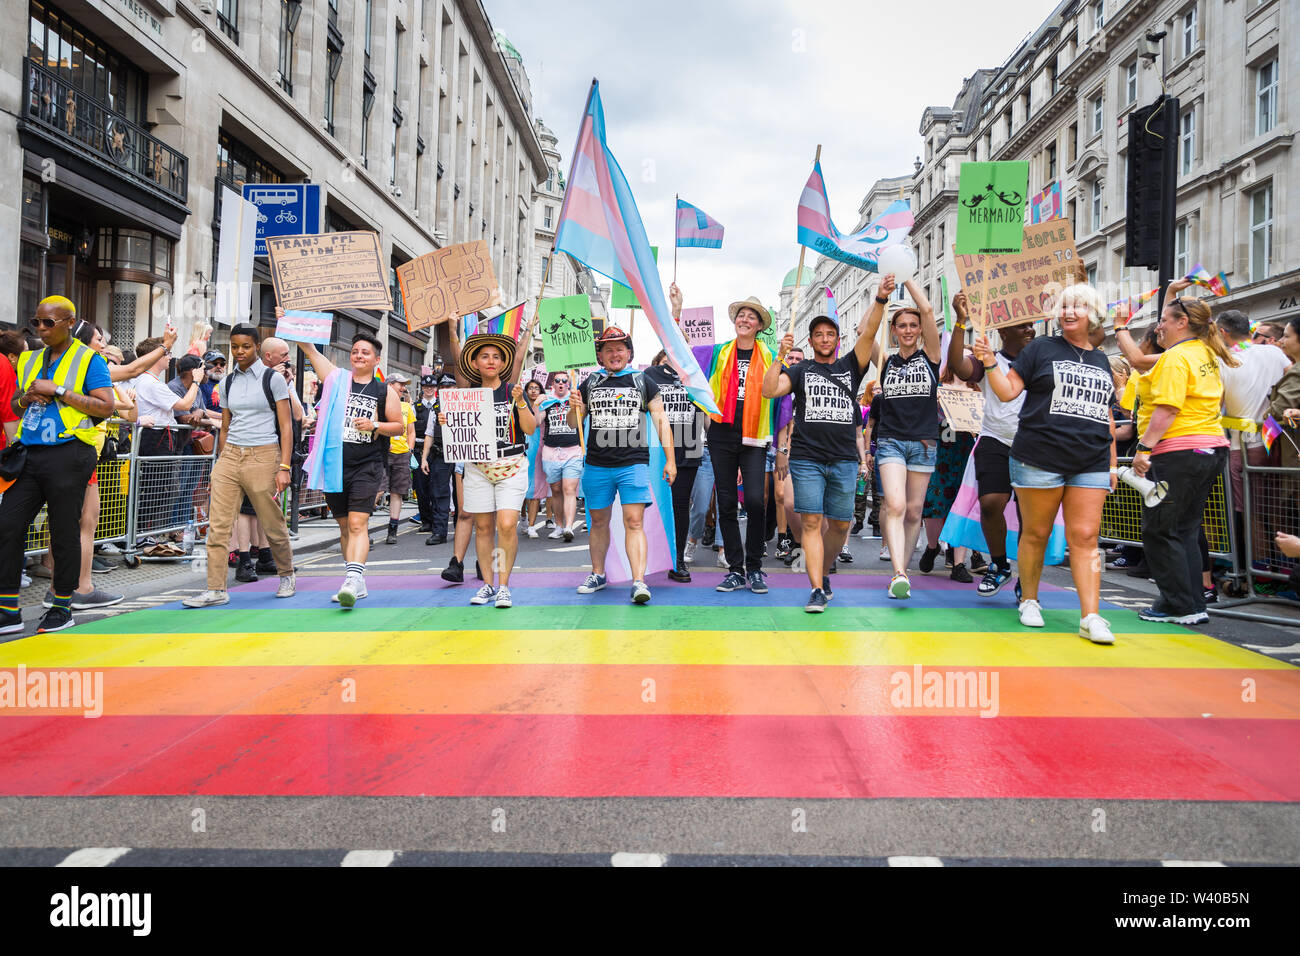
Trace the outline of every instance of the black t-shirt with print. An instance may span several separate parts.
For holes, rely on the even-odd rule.
[[[647,369],[644,374],[657,387],[672,431],[676,464],[679,468],[685,465],[697,465],[702,459],[707,416],[691,399],[676,370],[668,365],[656,365]]]
[[[1019,354],[1011,366],[1025,383],[1026,396],[1011,454],[1016,459],[1037,468],[1066,475],[1106,471],[1110,468],[1110,404],[1114,394],[1112,371],[1102,349],[1078,349],[1058,336],[1035,338]]]
[[[578,387],[590,421],[586,458],[587,465],[616,468],[649,463],[649,455],[645,426],[645,411],[650,401],[659,394],[658,386],[638,373],[630,372],[612,377],[603,372],[596,372]]]
[[[560,448],[566,448],[579,445],[580,439],[577,429],[570,425],[568,419],[570,404],[567,398],[547,407],[545,411],[546,421],[546,432],[543,439],[545,447]]]
[[[827,463],[858,460],[856,439],[860,421],[856,396],[865,375],[854,354],[850,353],[828,364],[806,360],[784,370],[791,382],[794,399],[794,427],[790,459]]]
[[[389,438],[375,431],[362,431],[354,427],[353,422],[359,417],[378,422],[386,422],[385,406],[388,388],[385,383],[375,378],[361,385],[350,377],[349,382],[350,390],[345,402],[342,454],[342,462],[345,467],[352,467],[373,460],[383,460],[389,454]]]
[[[889,355],[885,362],[881,380],[881,405],[876,439],[891,438],[901,440],[938,440],[940,434],[937,393],[940,365],[929,360],[923,349],[918,349],[908,359],[901,358],[896,354]]]
[[[753,354],[753,349],[743,350],[738,348],[735,350],[737,365],[738,383],[734,417],[731,423],[723,422],[714,422],[710,427],[710,432],[726,433],[734,431],[737,441],[743,432],[743,423],[746,383],[749,367]]]
[[[526,450],[525,445],[525,437],[520,422],[519,412],[512,397],[513,385],[503,382],[493,389],[493,399],[496,423],[498,458],[506,458],[524,454]]]

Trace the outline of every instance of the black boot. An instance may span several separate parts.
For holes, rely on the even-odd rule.
[[[257,574],[262,575],[267,575],[276,574],[277,570],[273,555],[270,548],[259,549],[257,561],[255,567]]]
[[[241,583],[250,583],[258,581],[258,574],[251,553],[244,552],[239,555],[239,561],[236,569],[235,580]]]
[[[442,579],[453,583],[463,583],[464,579],[464,567],[462,562],[452,556],[446,569],[441,572]]]

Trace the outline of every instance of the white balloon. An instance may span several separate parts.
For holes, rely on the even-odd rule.
[[[884,248],[878,256],[878,274],[882,276],[890,274],[894,275],[896,282],[900,286],[915,275],[917,267],[917,260],[909,245],[899,244]]]

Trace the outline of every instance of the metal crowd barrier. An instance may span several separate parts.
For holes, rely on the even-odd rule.
[[[97,466],[96,478],[100,499],[100,511],[94,539],[95,543],[122,542],[126,541],[130,456],[123,443],[118,457],[100,461]],[[46,509],[42,508],[27,531],[24,548],[25,556],[41,555],[50,549],[50,539]],[[121,420],[109,420],[110,431],[130,424]]]
[[[1228,465],[1225,463],[1224,471],[1217,477],[1205,506],[1202,526],[1205,532],[1211,556],[1232,562],[1233,566],[1232,576],[1241,577],[1241,571],[1236,546]],[[1100,524],[1099,540],[1115,545],[1142,546],[1141,525],[1144,506],[1140,494],[1134,489],[1121,481],[1114,492],[1106,497]],[[1118,465],[1122,467],[1131,464],[1133,458],[1118,458]]]
[[[196,528],[196,549],[202,544],[204,536],[197,532],[207,524],[210,476],[216,454],[200,455],[190,454],[140,455],[141,441],[145,433],[162,431],[133,426],[128,464],[127,513],[124,563],[132,568],[142,560],[188,560],[189,554],[148,555],[146,539],[158,539],[184,529],[193,521]],[[192,427],[187,425],[170,426],[177,449],[189,448]]]
[[[1246,557],[1244,571],[1247,594],[1245,598],[1223,601],[1208,609],[1212,614],[1280,625],[1300,626],[1300,613],[1293,615],[1244,610],[1247,606],[1258,605],[1280,609],[1287,608],[1300,612],[1300,603],[1259,592],[1285,590],[1275,582],[1286,582],[1298,561],[1282,554],[1276,547],[1274,535],[1277,531],[1300,535],[1300,468],[1255,466],[1243,462],[1243,521]]]

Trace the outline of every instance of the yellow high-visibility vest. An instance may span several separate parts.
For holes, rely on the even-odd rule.
[[[84,386],[89,366],[96,352],[73,337],[68,347],[58,361],[51,378],[56,386],[62,386],[69,391],[84,394]],[[93,420],[83,412],[55,399],[64,428],[59,437],[73,436],[94,447],[97,439],[97,428]],[[39,371],[44,365],[47,348],[24,352],[20,355],[17,367],[17,376],[20,394],[25,392],[35,380]],[[22,433],[22,425],[20,420],[17,435],[20,439]]]

